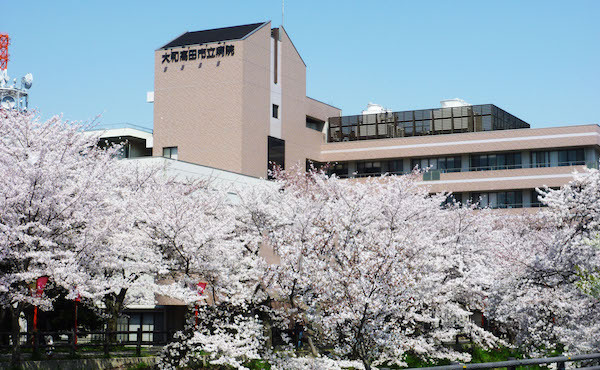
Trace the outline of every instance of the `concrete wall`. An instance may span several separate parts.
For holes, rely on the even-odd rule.
[[[244,134],[243,119],[248,112],[244,112],[243,98],[245,91],[244,82],[250,82],[246,64],[253,62],[246,60],[246,41],[240,40],[225,43],[235,47],[235,55],[218,58],[172,63],[162,63],[162,56],[165,50],[156,50],[155,55],[154,145],[153,156],[161,156],[163,147],[177,146],[180,160],[216,167],[235,172],[243,172],[242,138]],[[186,50],[199,47],[195,45],[171,49],[175,51]],[[219,46],[216,42],[207,46]],[[266,24],[263,29],[270,28]]]
[[[270,62],[271,33],[270,22],[248,37],[244,42],[243,66],[242,87],[242,116],[238,124],[242,127],[241,147],[237,150],[241,155],[241,168],[239,172],[246,175],[261,177],[267,177],[267,139],[269,131],[271,112]]]
[[[174,63],[163,63],[162,55],[169,50],[156,50],[155,55],[154,146],[153,156],[161,156],[163,147],[178,146],[178,159],[256,177],[267,177],[267,139],[270,134],[285,140],[285,167],[289,168],[297,164],[304,166],[305,160],[319,157],[320,146],[324,141],[323,133],[306,128],[306,115],[325,121],[330,116],[341,114],[339,109],[306,97],[306,67],[294,45],[283,28],[278,29],[280,36],[277,42],[277,55],[274,51],[276,41],[271,36],[270,22],[242,40],[224,43],[235,46],[235,56]],[[272,104],[279,104],[279,119],[272,119]],[[275,56],[277,56],[278,82],[274,83]],[[194,46],[171,49],[175,51],[188,50]]]
[[[296,165],[303,167],[304,169],[306,158],[316,160],[319,156],[321,144],[325,142],[323,133],[306,127],[306,117],[310,116],[326,122],[329,116],[339,116],[339,109],[310,98],[306,97],[306,65],[285,30],[280,26],[282,58],[281,62],[282,106],[282,137],[285,141],[285,167],[288,169]]]

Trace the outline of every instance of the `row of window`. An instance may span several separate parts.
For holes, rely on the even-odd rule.
[[[451,157],[422,158],[420,159],[411,159],[411,170],[415,168],[435,170],[439,170],[443,172],[460,172],[462,167],[461,160],[461,156],[453,156]]]
[[[523,191],[519,190],[515,190],[513,191],[485,192],[478,193],[480,192],[471,193],[470,202],[477,203],[480,208],[523,208]]]
[[[425,135],[509,129],[528,128],[529,124],[506,112],[492,105],[479,105],[477,106],[470,106],[399,112],[388,112],[372,114],[336,117],[329,117],[329,141],[335,142],[340,141],[367,140],[371,139],[403,137]]]
[[[474,171],[489,170],[504,169],[521,168],[522,165],[520,152],[514,152],[513,153],[485,154],[472,155],[470,158],[470,170]]]
[[[447,118],[467,117],[492,115],[502,121],[515,123],[515,126],[529,126],[522,121],[517,123],[518,118],[491,104],[479,105],[456,107],[396,112],[385,112],[373,114],[355,115],[350,116],[330,117],[330,125],[334,127],[339,126],[349,126],[367,124],[383,123],[406,122],[410,122],[420,120],[427,120]]]
[[[394,174],[408,173],[414,169],[420,169],[445,173],[452,172],[497,170],[527,168],[567,166],[574,165],[586,165],[584,148],[577,148],[551,151],[535,151],[529,153],[530,165],[523,165],[521,152],[498,153],[492,154],[473,154],[469,156],[469,167],[464,169],[461,156],[434,157],[420,158],[412,158],[410,162],[410,168],[404,168],[403,159],[360,161],[356,162],[356,177],[373,176],[378,176],[385,173]],[[328,166],[329,174],[335,174],[339,177],[346,177],[350,176],[349,167],[349,162],[339,162]]]
[[[521,190],[514,190],[502,191],[462,193],[453,193],[448,196],[442,205],[447,205],[459,203],[466,201],[473,204],[477,204],[479,208],[490,208],[495,209],[512,208],[535,207],[542,207],[547,206],[539,200],[540,194],[534,189],[525,189]],[[529,199],[524,199],[528,195],[529,195]]]
[[[409,122],[389,122],[385,123],[352,125],[346,126],[330,126],[329,131],[329,141],[334,142],[347,141],[366,140],[382,138],[394,138],[429,135],[457,133],[481,131],[487,131],[492,130],[493,124],[493,116],[486,116],[464,117],[445,118],[430,120],[417,120]]]

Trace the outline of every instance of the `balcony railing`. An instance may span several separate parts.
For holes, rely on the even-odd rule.
[[[521,164],[509,165],[499,165],[485,166],[462,168],[457,168],[437,169],[431,168],[427,170],[419,170],[424,173],[430,172],[447,173],[469,172],[492,171],[518,169],[556,167],[575,166],[584,165],[590,168],[598,168],[598,164],[594,162],[578,161],[568,161],[570,162],[544,163],[533,163],[525,165]],[[345,174],[335,174],[340,178],[353,178],[376,177],[384,175],[382,174],[397,175],[402,175],[412,173],[412,169],[409,171],[395,171],[391,172],[387,171],[377,172],[356,172]]]

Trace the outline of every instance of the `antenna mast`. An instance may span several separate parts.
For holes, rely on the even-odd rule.
[[[284,0],[282,0],[282,17],[281,26],[285,25],[284,24]]]
[[[17,79],[14,79],[11,84],[7,71],[7,65],[9,60],[8,47],[10,43],[10,39],[8,34],[0,33],[0,111],[4,110],[15,109],[20,111],[28,109],[28,90],[32,87],[33,77],[31,73],[29,73],[21,79],[21,87],[17,86]]]
[[[10,39],[8,35],[9,34],[4,34],[0,33],[0,70],[6,70],[7,68],[7,64],[9,60],[8,47],[10,43]]]

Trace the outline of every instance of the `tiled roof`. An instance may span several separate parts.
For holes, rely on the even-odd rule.
[[[213,29],[191,32],[187,32],[166,44],[160,49],[165,49],[185,46],[188,45],[194,45],[214,42],[234,40],[242,39],[266,23],[262,23],[257,23],[237,26]]]

